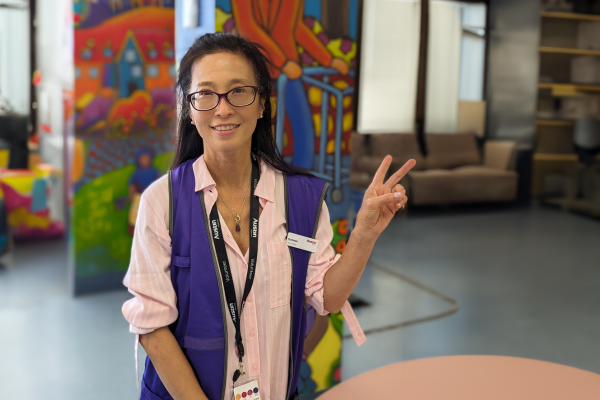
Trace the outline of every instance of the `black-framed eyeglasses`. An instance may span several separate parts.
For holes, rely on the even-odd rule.
[[[232,106],[241,107],[251,105],[255,100],[257,92],[261,92],[259,88],[255,86],[240,86],[242,87],[237,87],[225,93],[217,93],[207,90],[198,91],[187,95],[186,97],[191,106],[198,111],[208,111],[216,108],[221,98],[224,97]]]

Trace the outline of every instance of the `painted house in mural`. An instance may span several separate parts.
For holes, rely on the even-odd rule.
[[[118,73],[117,84],[120,97],[128,97],[136,90],[144,90],[149,91],[155,88],[163,88],[171,85],[175,76],[174,51],[172,40],[172,34],[168,32],[142,28],[129,30],[126,35],[121,48],[115,58],[115,65]]]
[[[76,67],[75,71],[76,85],[76,99],[88,93],[105,97],[128,97],[136,90],[144,90],[149,91],[155,88],[169,87],[173,85],[175,73],[173,35],[169,31],[152,28],[143,28],[129,29],[119,36],[119,32],[103,32],[97,28],[88,30],[87,34],[76,35],[75,48]]]

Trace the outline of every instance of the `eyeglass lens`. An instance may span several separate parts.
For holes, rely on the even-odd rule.
[[[254,88],[248,87],[240,87],[230,91],[227,95],[227,101],[234,106],[246,106],[252,103],[255,97],[255,92]],[[195,93],[191,98],[192,106],[199,111],[212,109],[216,106],[219,100],[218,95],[212,92],[206,91]]]

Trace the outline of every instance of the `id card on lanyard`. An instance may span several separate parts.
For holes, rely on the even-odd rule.
[[[260,177],[258,162],[254,154],[252,154],[252,177],[250,207],[249,252],[248,270],[243,295],[241,301],[241,306],[238,311],[237,299],[233,282],[230,265],[227,254],[216,203],[212,207],[210,215],[210,224],[218,262],[224,288],[227,305],[235,330],[235,348],[239,363],[239,367],[233,375],[234,389],[234,398],[245,399],[260,400],[258,382],[254,381],[245,383],[239,382],[237,388],[235,384],[241,376],[245,374],[242,361],[245,354],[241,332],[240,319],[248,296],[252,288],[255,275],[258,247],[258,235],[259,201],[254,193]]]

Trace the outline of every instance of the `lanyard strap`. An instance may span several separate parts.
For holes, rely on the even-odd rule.
[[[228,309],[235,328],[236,351],[241,365],[244,354],[244,348],[242,344],[242,340],[240,324],[240,318],[244,308],[246,300],[251,290],[255,276],[256,263],[257,259],[258,237],[259,202],[258,197],[254,196],[255,189],[260,177],[258,163],[256,157],[252,153],[252,177],[250,211],[249,248],[249,255],[248,270],[240,308],[238,313],[237,299],[231,273],[230,265],[227,254],[219,218],[216,201],[211,210],[210,219],[213,239],[225,292]],[[234,383],[240,374],[239,369],[234,375]]]

